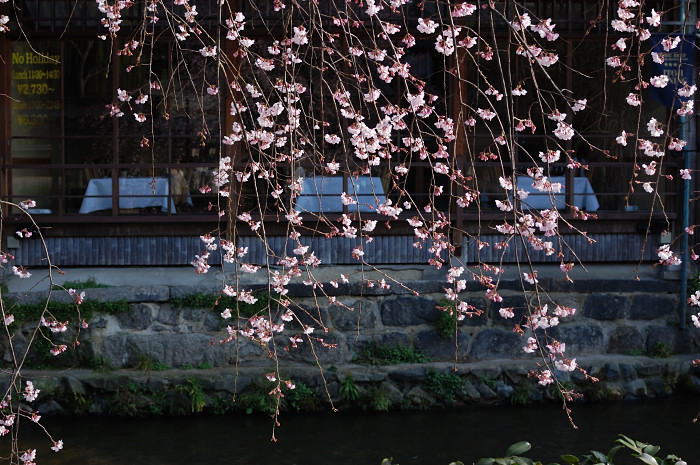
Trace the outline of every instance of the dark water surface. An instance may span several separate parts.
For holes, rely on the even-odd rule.
[[[518,408],[478,408],[450,411],[374,413],[348,412],[295,415],[284,413],[276,433],[278,443],[270,442],[272,427],[271,420],[263,416],[211,416],[135,419],[84,417],[46,419],[45,424],[56,438],[65,440],[65,449],[59,453],[50,452],[50,440],[36,434],[28,434],[32,425],[25,424],[20,446],[38,448],[37,461],[40,465],[65,464],[120,464],[179,465],[190,464],[281,465],[380,464],[382,458],[391,457],[400,465],[445,465],[458,459],[468,464],[483,456],[502,456],[509,444],[522,440],[532,442],[533,449],[528,457],[548,462],[558,460],[558,453],[579,454],[593,448],[607,452],[619,433],[662,446],[660,454],[675,453],[692,465],[700,464],[700,424],[690,422],[700,409],[700,399],[671,401],[625,402],[573,406],[573,415],[579,430],[573,429],[559,406],[549,405]],[[619,464],[633,463],[622,459]]]

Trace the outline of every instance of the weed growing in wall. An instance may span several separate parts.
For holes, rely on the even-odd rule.
[[[441,299],[438,303],[437,311],[438,310],[435,322],[436,327],[441,337],[449,339],[454,337],[457,326],[457,312],[454,303],[446,299]]]
[[[349,372],[346,377],[340,382],[339,392],[343,400],[350,402],[356,402],[359,398],[359,388],[352,376]]]
[[[458,394],[463,391],[466,385],[466,381],[461,377],[454,373],[443,373],[431,368],[427,368],[425,374],[425,386],[427,390],[433,392],[437,398],[447,403],[454,403]]]
[[[280,294],[274,293],[271,294],[264,290],[251,293],[256,301],[252,303],[243,302],[233,297],[224,294],[220,295],[216,295],[200,293],[191,294],[183,297],[173,297],[169,300],[175,308],[203,308],[221,312],[228,308],[234,316],[237,308],[241,316],[249,318],[259,314],[269,308],[275,309],[280,299]]]
[[[391,346],[372,341],[373,342],[366,342],[362,347],[359,353],[352,360],[353,362],[366,365],[389,365],[407,363],[425,363],[431,360],[418,349],[408,346],[395,345]]]

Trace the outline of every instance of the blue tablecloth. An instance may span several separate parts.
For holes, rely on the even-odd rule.
[[[168,212],[168,205],[169,183],[167,178],[157,177],[153,187],[152,182],[155,178],[119,178],[119,209],[143,208],[155,206],[160,207],[163,212]],[[89,181],[79,213],[83,214],[112,208],[112,178],[100,178]],[[176,213],[174,201],[170,197],[170,212]]]
[[[335,177],[313,176],[303,179],[301,194],[297,200],[295,207],[296,211],[305,211],[317,213],[322,212],[343,212],[341,197],[343,190],[343,177]],[[349,212],[367,212],[376,211],[376,206],[386,202],[386,198],[380,177],[361,176],[356,179],[352,178],[348,179],[347,194],[357,201],[357,205],[348,205]]]
[[[548,179],[553,183],[562,183],[561,193],[553,193],[541,192],[533,188],[533,182],[532,178],[526,177],[517,177],[518,188],[522,189],[529,193],[528,197],[522,203],[531,208],[540,210],[552,208],[554,198],[557,209],[563,209],[565,205],[566,176],[555,176]],[[574,206],[587,211],[597,211],[600,206],[592,187],[587,177],[574,177]]]

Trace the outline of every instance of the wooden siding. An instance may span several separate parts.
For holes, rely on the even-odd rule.
[[[204,247],[199,237],[181,236],[164,237],[65,237],[47,238],[46,242],[53,264],[60,266],[150,266],[187,265],[191,263],[195,255],[203,253]],[[582,262],[638,262],[645,237],[638,234],[598,234],[593,237],[596,241],[593,245],[580,235],[565,235],[561,238],[571,248],[564,253],[564,261],[574,260],[573,250]],[[366,262],[377,264],[428,264],[430,244],[424,242],[422,249],[413,247],[414,238],[410,236],[376,236],[372,242],[363,244]],[[359,239],[336,238],[330,241],[324,237],[301,237],[302,245],[309,245],[323,264],[357,264],[351,255],[352,249],[361,243]],[[490,263],[514,263],[517,257],[525,257],[524,250],[518,239],[514,238],[511,246],[503,250],[497,250],[490,246],[478,250],[476,242],[470,239],[464,239],[462,254],[466,263],[471,264],[480,261]],[[45,253],[39,240],[21,240],[20,248],[15,251],[16,264],[26,266],[39,266],[45,262]],[[249,247],[247,262],[264,264],[266,259],[264,246],[256,237],[241,237],[238,246]],[[268,239],[269,248],[278,256],[293,255],[293,250],[296,246],[285,237],[277,236]],[[649,237],[642,257],[643,261],[655,261],[659,244],[657,234]],[[543,252],[534,251],[528,246],[527,251],[534,262],[560,262],[556,254],[547,257]],[[494,235],[484,235],[481,240],[492,245],[503,237]],[[218,263],[218,251],[211,255],[210,264]],[[551,238],[556,246],[558,238]]]

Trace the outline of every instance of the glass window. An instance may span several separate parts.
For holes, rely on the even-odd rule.
[[[219,99],[202,97],[201,89],[217,81],[215,67],[197,52],[186,52],[163,39],[154,51],[146,50],[147,60],[127,70],[134,58],[114,53],[111,42],[94,39],[60,40],[12,41],[11,90],[11,187],[7,190],[14,202],[33,197],[42,213],[61,215],[83,215],[178,214],[206,212],[212,197],[199,193],[199,188],[206,184],[212,169],[218,164]],[[110,115],[110,102],[122,113],[122,118]],[[120,90],[127,96],[122,102],[117,96]],[[111,203],[119,198],[119,208],[113,209]],[[141,114],[147,121],[138,121]]]

